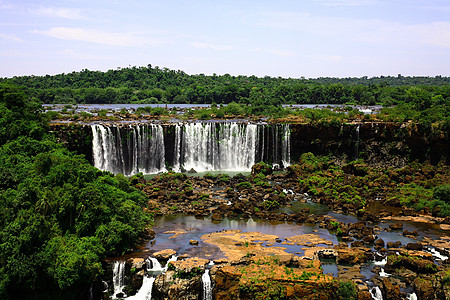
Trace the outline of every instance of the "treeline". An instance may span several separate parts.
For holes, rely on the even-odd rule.
[[[114,255],[119,255],[134,247],[140,235],[151,222],[151,215],[145,212],[146,200],[144,195],[129,185],[129,180],[122,175],[114,175],[108,172],[103,172],[91,166],[85,158],[71,153],[56,142],[48,132],[48,120],[40,112],[41,104],[30,101],[28,96],[15,86],[0,83],[0,298],[20,299],[25,294],[33,298],[40,298],[40,291],[50,299],[55,292],[64,292],[63,299],[77,299],[84,298],[83,292],[87,291],[91,283],[103,273],[101,259]]]
[[[272,105],[289,104],[340,104],[349,103],[365,105],[394,105],[404,102],[417,101],[418,96],[425,105],[432,102],[433,97],[442,97],[446,102],[450,95],[450,78],[441,76],[431,77],[406,77],[399,75],[395,77],[330,78],[300,79],[272,77],[217,75],[207,76],[202,74],[196,75],[189,75],[182,71],[176,71],[149,65],[145,67],[132,67],[104,72],[87,70],[51,76],[25,76],[1,79],[27,88],[32,97],[45,103],[101,103],[138,103],[149,104],[158,103],[227,104],[233,102],[247,104],[261,102]]]

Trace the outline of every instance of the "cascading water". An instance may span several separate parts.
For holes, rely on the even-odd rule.
[[[125,285],[124,282],[125,265],[125,261],[117,261],[114,263],[113,270],[113,279],[114,291],[114,295],[118,295],[116,294],[121,293],[124,291],[122,291]]]
[[[131,126],[127,128],[105,126],[96,124],[92,125],[93,141],[93,150],[94,166],[102,170],[110,171],[114,173],[121,173],[127,175],[136,174],[140,172],[147,173],[155,173],[165,171],[165,154],[163,130],[162,126],[153,124],[147,125]]]
[[[148,257],[146,260],[146,265],[147,271],[157,272],[158,271],[162,272],[163,270],[162,266],[161,265],[157,259],[153,257]]]
[[[212,291],[211,280],[208,269],[207,268],[202,276],[202,284],[203,290],[202,299],[205,300],[212,300]]]
[[[127,298],[127,299],[132,300],[151,300],[152,298],[152,292],[154,281],[155,281],[155,277],[151,276],[153,277],[144,276],[141,288],[139,290],[135,295]]]
[[[94,164],[97,168],[115,173],[130,175],[141,172],[147,174],[157,173],[166,171],[166,165],[178,172],[193,169],[198,172],[205,171],[249,171],[253,164],[262,160],[277,165],[281,164],[286,168],[290,163],[290,125],[276,125],[252,124],[232,122],[196,122],[192,123],[165,125],[169,127],[165,135],[163,126],[156,124],[138,124],[126,126],[102,125],[98,124],[92,125],[93,141],[93,152]]]
[[[383,300],[382,292],[381,291],[379,287],[377,286],[376,286],[370,290],[371,295],[373,300]]]
[[[281,158],[283,165],[284,168],[290,166],[290,137],[291,133],[289,125],[285,124],[284,126],[283,124],[282,146],[282,158]]]

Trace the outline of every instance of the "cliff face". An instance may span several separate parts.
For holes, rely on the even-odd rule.
[[[449,137],[440,131],[431,131],[412,123],[399,124],[383,122],[375,123],[331,124],[291,124],[291,162],[296,162],[302,153],[311,152],[317,155],[331,155],[344,160],[363,159],[368,163],[372,165],[402,167],[410,160],[429,161],[434,165],[443,160],[447,165],[449,161]]]
[[[307,124],[290,124],[290,149],[291,163],[295,163],[303,153],[311,152],[317,155],[334,155],[338,160],[348,161],[358,158],[364,159],[368,163],[375,166],[387,166],[402,167],[412,160],[427,161],[436,164],[442,161],[448,165],[450,161],[449,136],[440,130],[426,128],[412,123],[362,122],[360,123],[329,123]],[[90,125],[74,123],[53,123],[50,131],[57,137],[58,141],[62,143],[70,150],[85,155],[88,160],[93,162],[92,147],[92,130]],[[174,137],[174,125],[163,125],[166,157],[168,161],[173,161]]]

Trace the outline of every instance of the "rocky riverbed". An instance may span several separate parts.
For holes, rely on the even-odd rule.
[[[386,184],[389,180],[373,182],[379,185],[381,192],[371,194],[364,204],[341,201],[327,197],[309,196],[299,180],[305,174],[302,167],[295,166],[284,172],[275,172],[265,164],[256,164],[249,176],[207,175],[200,177],[177,173],[165,173],[147,180],[139,176],[131,178],[134,185],[146,193],[149,199],[147,209],[155,214],[155,227],[148,234],[146,242],[130,256],[122,258],[125,263],[126,292],[117,296],[131,295],[144,288],[149,276],[153,279],[150,290],[152,299],[204,299],[204,278],[207,274],[211,282],[211,294],[214,299],[262,299],[266,298],[301,299],[378,299],[403,299],[416,296],[420,299],[450,299],[450,273],[447,262],[450,252],[449,219],[427,210],[414,211],[387,197],[391,191]],[[366,176],[361,171],[371,173],[362,165],[342,166],[349,182],[356,176]],[[167,264],[166,268],[153,273],[151,264],[145,262],[157,258],[161,265]],[[448,177],[448,171],[445,167],[438,172],[422,172],[423,179],[428,180],[438,173]],[[113,276],[110,272],[109,293],[114,294]],[[106,268],[113,271],[115,262],[109,261]],[[404,175],[402,181],[414,180]]]

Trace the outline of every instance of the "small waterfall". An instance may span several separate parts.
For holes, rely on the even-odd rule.
[[[202,276],[202,284],[203,290],[202,299],[205,300],[212,300],[212,291],[211,280],[208,269],[207,268]]]
[[[370,290],[371,295],[373,300],[383,300],[382,292],[381,291],[379,287],[377,286],[376,286]]]
[[[284,124],[286,125],[283,125],[282,144],[281,148],[282,154],[281,152],[282,156],[281,160],[284,168],[286,168],[291,165],[290,164],[290,138],[291,132],[290,127],[288,124]]]
[[[384,268],[381,268],[381,272],[380,270],[379,275],[381,277],[388,277],[392,275],[390,274],[385,272]]]
[[[360,158],[359,157],[359,151],[360,135],[360,125],[358,124],[356,128],[356,138],[355,151],[356,159]]]
[[[138,292],[134,295],[126,299],[137,300],[151,300],[152,296],[152,292],[153,286],[155,279],[155,277],[151,276],[153,277],[144,276],[142,285]]]
[[[153,257],[148,257],[146,260],[146,265],[147,271],[157,272],[158,271],[163,271],[163,269],[161,265],[157,259]]]
[[[406,299],[409,300],[417,300],[418,298],[416,294],[417,293],[412,292],[414,293],[407,294]]]
[[[121,293],[125,285],[124,282],[125,265],[125,261],[117,261],[114,263],[113,270],[113,279],[114,291],[114,295],[116,295],[119,293]]]
[[[170,261],[171,262],[177,261],[178,257],[179,256],[173,255],[172,255],[167,262],[164,268],[164,272],[167,271]]]

